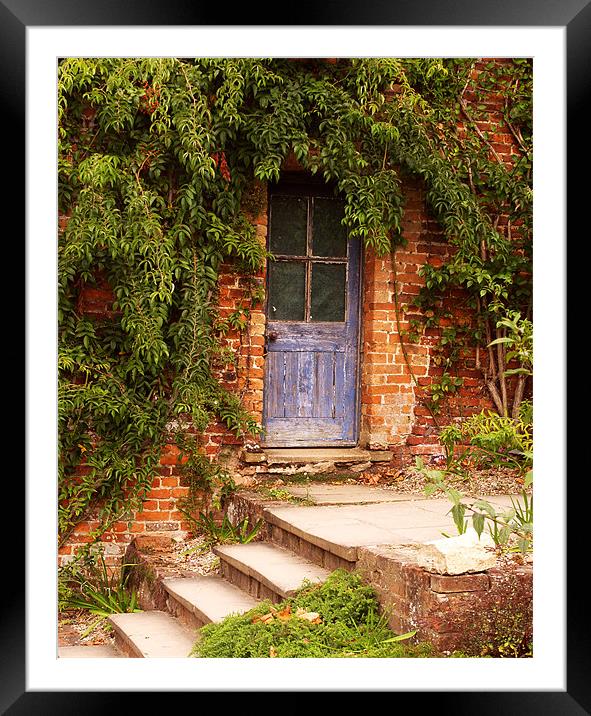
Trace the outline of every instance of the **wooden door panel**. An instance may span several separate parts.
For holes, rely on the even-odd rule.
[[[337,351],[345,351],[348,339],[348,329],[346,324],[313,324],[269,322],[268,327],[268,332],[272,337],[267,346],[267,351],[303,351],[303,350],[332,352]]]
[[[324,418],[334,418],[335,414],[335,383],[334,379],[335,371],[335,353],[316,352],[312,354],[314,357],[314,383],[313,387],[314,395],[315,417]]]
[[[334,419],[341,421],[345,414],[345,399],[346,401],[345,387],[349,381],[349,377],[346,373],[347,362],[344,353],[336,353],[335,356],[334,382],[335,386],[334,409]],[[354,407],[351,403],[351,411],[354,412]],[[354,376],[351,376],[351,380],[354,380]]]
[[[269,419],[277,417],[285,417],[285,365],[283,352],[269,352],[266,361],[266,379],[265,392],[266,412]]]
[[[273,446],[280,447],[303,447],[340,445],[349,443],[342,440],[342,428],[337,420],[325,418],[298,418],[298,429],[294,431],[293,419],[283,418],[277,418],[272,422]]]
[[[296,353],[288,353],[287,356],[292,356],[297,357],[298,364],[297,377],[297,385],[296,390],[298,401],[298,417],[315,417],[314,392],[314,354],[309,352],[298,352]]]
[[[343,353],[313,352],[273,351],[267,355],[267,416],[269,420],[286,417],[341,418],[344,414],[345,357]]]

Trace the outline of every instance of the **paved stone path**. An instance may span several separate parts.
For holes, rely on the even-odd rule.
[[[354,559],[355,548],[359,546],[390,544],[407,544],[422,543],[442,537],[443,533],[455,535],[457,531],[453,519],[449,513],[451,505],[447,499],[438,498],[428,499],[420,495],[403,495],[378,487],[347,485],[315,485],[308,487],[286,487],[294,496],[305,497],[317,504],[312,506],[292,506],[268,508],[265,512],[267,519],[280,527],[286,527],[323,548],[333,551],[346,559]],[[492,504],[500,507],[511,506],[511,496],[499,495],[485,498]]]

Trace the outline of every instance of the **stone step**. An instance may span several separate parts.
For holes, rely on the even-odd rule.
[[[248,544],[222,545],[214,547],[214,551],[220,560],[223,575],[229,581],[258,599],[270,599],[277,602],[294,594],[308,581],[320,584],[328,578],[330,571],[313,563],[299,555],[273,544],[265,542],[253,542]]]
[[[184,658],[188,656],[198,636],[186,628],[176,619],[168,613],[157,610],[150,611],[110,615],[108,620],[115,631],[115,646],[126,656],[136,658]]]
[[[256,599],[246,592],[217,575],[197,575],[193,577],[164,578],[161,583],[168,594],[167,607],[170,612],[187,626],[197,629],[208,623],[221,621],[227,616],[234,614],[240,614],[250,610],[258,603]]]
[[[109,644],[102,644],[98,645],[75,645],[58,647],[58,658],[121,658],[121,653],[114,647]]]
[[[312,464],[322,462],[341,464],[391,461],[393,453],[389,451],[372,451],[355,447],[353,448],[265,448],[262,453],[268,465],[295,464]],[[244,460],[249,461],[247,453]]]
[[[375,545],[424,543],[441,537],[443,532],[454,532],[454,526],[447,500],[418,498],[413,498],[407,501],[378,502],[362,504],[345,504],[286,507],[273,506],[264,509],[263,516],[267,523],[267,533],[271,541],[296,552],[324,567],[334,569],[340,562],[354,566],[357,560],[359,548]]]
[[[326,539],[322,540],[304,530],[299,530],[288,521],[277,518],[273,513],[265,511],[264,515],[266,522],[266,535],[269,542],[289,551],[328,571],[333,571],[337,569],[354,570],[357,557],[357,549],[342,549]]]

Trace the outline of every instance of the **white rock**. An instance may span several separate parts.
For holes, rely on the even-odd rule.
[[[472,528],[468,528],[464,534],[453,537],[439,539],[430,541],[418,546],[416,556],[418,564],[429,571],[441,574],[453,575],[485,571],[495,566],[496,560],[495,545],[489,534],[483,532],[479,538],[477,532]]]

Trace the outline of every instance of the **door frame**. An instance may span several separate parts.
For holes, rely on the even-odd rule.
[[[324,445],[299,445],[293,449],[310,447],[311,449],[356,447],[359,443],[361,434],[361,386],[363,326],[363,294],[365,253],[361,238],[347,240],[358,243],[357,270],[357,306],[354,315],[350,311],[350,306],[347,305],[348,316],[355,325],[355,346],[352,352],[355,362],[355,374],[353,385],[355,396],[352,402],[353,412],[353,439]],[[315,189],[324,192],[324,196],[334,197],[339,195],[332,192],[334,186],[307,172],[285,172],[278,183],[267,185],[267,210],[268,226],[266,242],[269,249],[270,237],[270,219],[271,196],[279,189],[285,187],[295,194],[306,196],[313,195]],[[267,444],[264,433],[267,422],[267,364],[269,319],[268,312],[269,290],[268,292],[269,272],[266,269],[264,312],[265,319],[264,350],[263,402],[261,447],[282,447]],[[347,263],[347,293],[349,293],[349,257]]]

